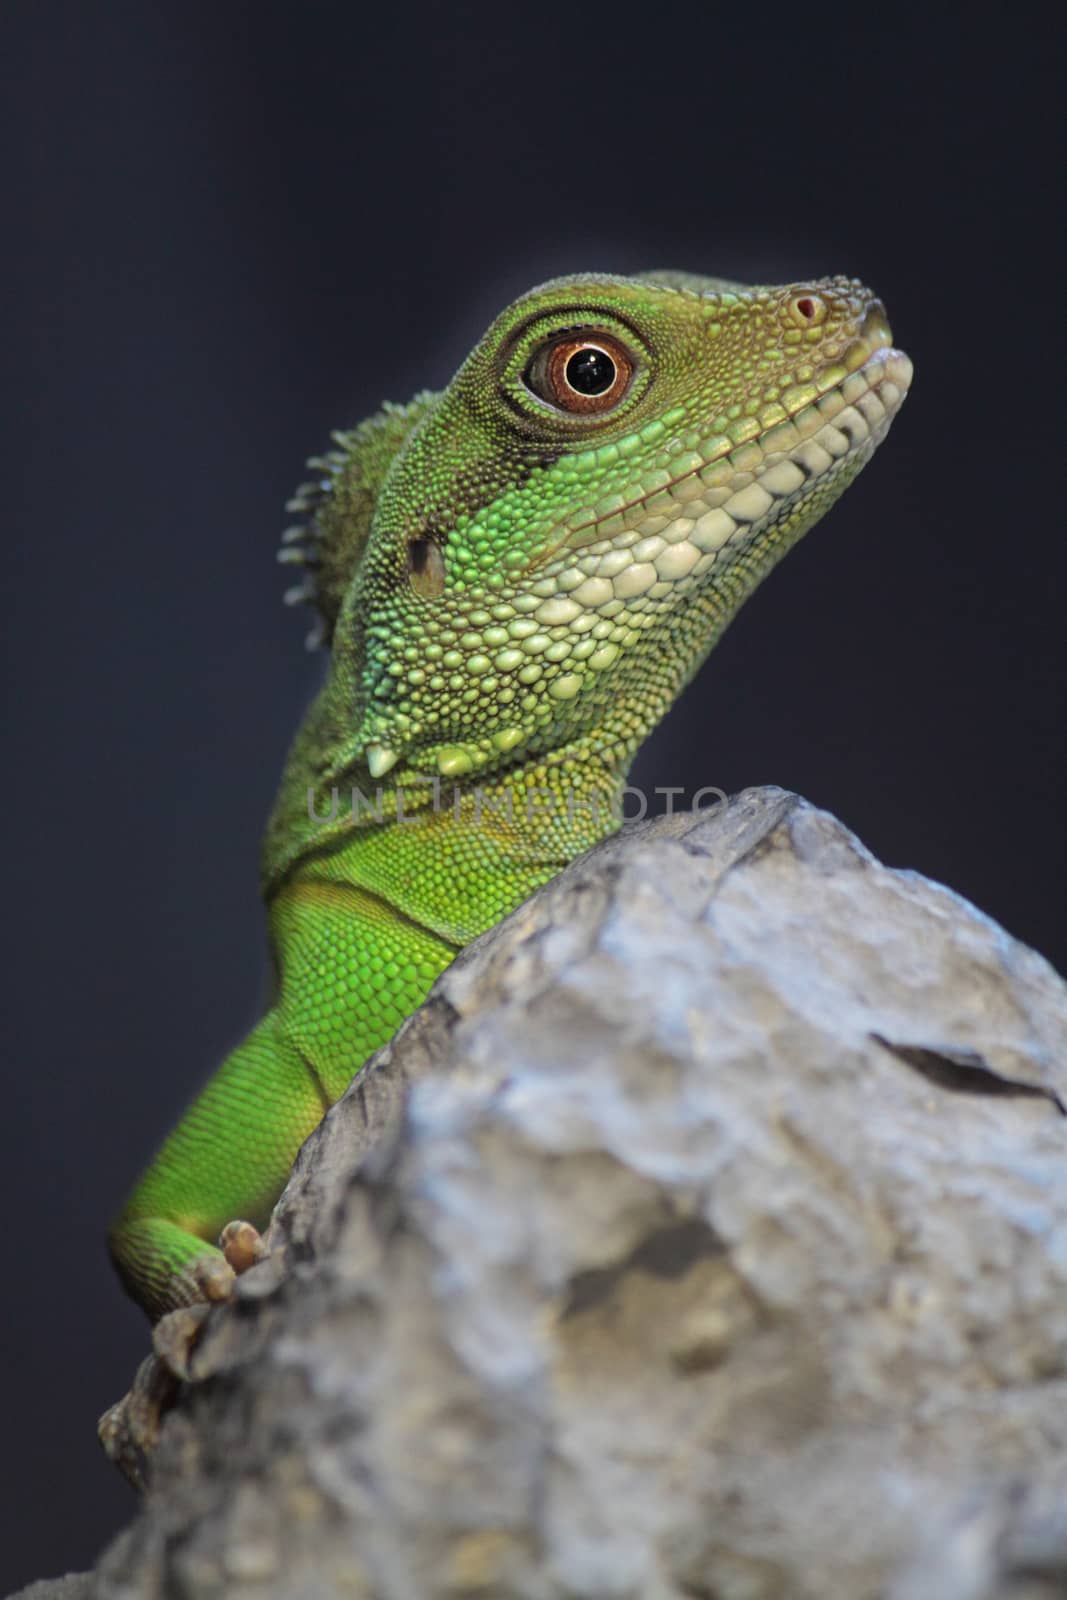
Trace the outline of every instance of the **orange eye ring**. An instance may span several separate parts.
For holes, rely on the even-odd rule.
[[[625,395],[633,375],[634,364],[630,355],[617,339],[604,333],[568,334],[554,340],[537,353],[527,370],[525,381],[534,394],[559,410],[576,415],[600,415],[615,408]]]

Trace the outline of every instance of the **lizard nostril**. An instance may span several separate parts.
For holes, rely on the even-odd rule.
[[[801,325],[809,327],[817,325],[823,321],[826,314],[826,306],[821,297],[811,293],[803,293],[793,297],[789,305],[790,311],[795,321]]]

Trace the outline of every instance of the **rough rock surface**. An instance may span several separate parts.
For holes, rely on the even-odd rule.
[[[175,1597],[574,1600],[1043,1600],[1067,1594],[1067,1116],[1067,987],[1045,962],[947,889],[881,865],[837,822],[789,793],[749,790],[723,811],[658,819],[598,847],[461,956],[307,1144],[271,1229],[277,1255],[243,1279],[237,1304],[213,1314],[198,1358],[201,1375],[168,1423],[145,1509],[102,1561],[94,1600]]]
[[[51,1580],[39,1580],[11,1595],[10,1600],[92,1600],[93,1575],[88,1573],[82,1574],[71,1574]]]

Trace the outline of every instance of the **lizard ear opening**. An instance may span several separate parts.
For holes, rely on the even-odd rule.
[[[417,536],[409,541],[407,550],[409,576],[412,589],[422,599],[434,599],[443,592],[445,585],[445,564],[441,550],[431,539]]]

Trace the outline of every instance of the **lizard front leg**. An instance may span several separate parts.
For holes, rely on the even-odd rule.
[[[287,1035],[279,1011],[272,1010],[224,1062],[159,1151],[118,1218],[108,1239],[112,1258],[128,1291],[155,1320],[177,1308],[228,1297],[235,1271],[216,1241],[234,1218],[246,1218],[257,1228],[264,1226],[302,1142],[321,1119],[331,1100],[317,1073]]]
[[[235,1276],[261,1255],[260,1237],[301,1145],[371,1053],[422,1000],[433,979],[456,950],[348,885],[296,882],[279,896],[272,915],[282,979],[277,1002],[248,1037],[228,1056],[148,1167],[110,1233],[109,1248],[125,1287],[155,1322],[155,1355],[141,1370],[129,1395],[101,1419],[100,1436],[108,1453],[136,1483],[143,1480],[143,1466],[158,1434],[160,1417],[188,1372],[188,1359],[207,1305],[230,1296]]]
[[[279,1013],[272,1010],[225,1061],[165,1143],[118,1218],[108,1239],[112,1258],[127,1289],[155,1321],[154,1352],[141,1365],[128,1394],[101,1417],[98,1432],[107,1454],[136,1486],[144,1486],[146,1461],[156,1444],[163,1415],[173,1402],[209,1304],[229,1297],[236,1276],[263,1253],[258,1233],[284,1184],[299,1146],[321,1118],[330,1103],[315,1071],[286,1036]]]

